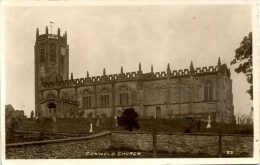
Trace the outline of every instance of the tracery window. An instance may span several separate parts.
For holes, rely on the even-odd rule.
[[[56,62],[56,48],[55,44],[51,44],[50,53],[50,61],[52,62]]]
[[[47,99],[51,98],[55,98],[56,97],[55,94],[54,94],[50,92],[50,94],[49,92],[46,96]]]
[[[91,107],[91,93],[87,90],[85,90],[82,94],[82,107]]]
[[[207,101],[213,101],[213,86],[211,82],[209,81],[208,80],[205,84],[204,89],[204,100]]]
[[[121,86],[119,90],[120,90],[119,94],[120,92],[120,105],[128,105],[129,103],[129,91],[127,87],[126,86],[122,86],[122,88]]]
[[[100,99],[101,103],[101,106],[109,106],[109,92],[107,88],[103,88],[101,91],[101,101]]]

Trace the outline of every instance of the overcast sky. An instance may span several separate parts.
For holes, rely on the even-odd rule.
[[[188,6],[180,5],[174,6],[112,6],[58,7],[7,7],[5,11],[5,48],[6,100],[5,104],[12,104],[15,109],[23,109],[28,117],[30,112],[34,107],[34,49],[36,28],[39,28],[40,34],[45,33],[45,27],[50,21],[54,22],[52,33],[56,34],[59,26],[62,35],[66,29],[68,36],[68,43],[70,47],[70,72],[74,72],[74,78],[81,78],[86,76],[86,71],[89,71],[90,76],[97,76],[102,75],[103,68],[106,68],[106,74],[115,74],[120,72],[120,67],[123,66],[125,72],[138,71],[138,62],[142,63],[143,72],[149,72],[152,64],[154,67],[154,71],[165,71],[169,62],[172,70],[189,68],[191,59],[195,67],[199,67],[217,65],[218,56],[221,58],[222,63],[226,63],[228,67],[235,54],[235,49],[239,47],[241,40],[252,30],[251,7],[244,5],[192,5]],[[231,66],[231,77],[233,80],[233,89],[235,113],[249,113],[252,103],[249,98],[249,95],[245,93],[249,86],[244,75],[234,73],[234,66]]]

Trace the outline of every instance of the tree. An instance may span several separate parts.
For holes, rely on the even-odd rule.
[[[118,116],[117,122],[118,120],[118,125],[123,127],[130,132],[133,131],[134,127],[135,129],[139,129],[140,128],[138,122],[137,123],[138,115],[135,111],[135,109],[131,107],[132,108],[128,108],[124,109],[124,110],[121,116],[119,118]]]
[[[235,50],[235,54],[236,53],[234,58],[231,62],[230,65],[239,64],[237,68],[235,70],[236,73],[241,73],[246,74],[247,80],[247,81],[250,85],[250,87],[247,91],[247,93],[249,93],[251,101],[253,98],[253,78],[252,55],[252,32],[251,32],[248,34],[249,35],[244,37],[242,42],[240,43],[240,47]]]

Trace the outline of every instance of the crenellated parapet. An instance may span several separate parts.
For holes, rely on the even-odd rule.
[[[195,69],[194,74],[197,75],[205,74],[212,73],[217,73],[218,71],[218,66],[211,66],[207,67],[204,67],[200,68],[200,67]]]
[[[57,33],[58,34],[53,34],[51,33],[50,35],[48,27],[46,25],[46,30],[45,34],[41,34],[40,36],[39,31],[37,27],[36,34],[36,42],[38,41],[47,40],[45,39],[52,40],[58,40],[62,42],[67,43],[67,34],[66,30],[65,32],[61,37],[60,32],[60,28],[58,28]]]
[[[181,69],[179,70],[173,70],[171,74],[173,78],[174,77],[186,76],[190,76],[190,70],[188,69]]]
[[[65,80],[58,81],[58,80],[54,82],[43,82],[43,87],[47,88],[54,87],[64,87],[77,86],[90,84],[99,83],[119,81],[126,81],[133,80],[137,79],[137,72],[129,72],[121,74],[105,75],[106,78],[104,80],[104,75],[102,76],[97,76],[82,78],[75,79]]]
[[[68,42],[65,40],[67,40],[63,35],[63,37],[58,35],[52,34],[41,34],[43,35],[39,35],[37,38],[37,41],[43,41],[47,39],[54,40],[58,40],[64,43]]]
[[[152,66],[151,72],[147,73],[143,73],[141,69],[141,65],[139,63],[139,71],[135,72],[129,72],[125,73],[123,72],[123,68],[121,66],[121,72],[118,74],[114,74],[106,75],[106,72],[104,68],[102,76],[97,76],[89,77],[89,73],[87,71],[87,76],[88,77],[84,78],[73,79],[73,74],[71,74],[71,79],[69,80],[56,79],[56,81],[54,82],[43,82],[43,87],[45,88],[62,87],[70,87],[77,86],[92,85],[105,83],[109,83],[127,81],[134,81],[138,80],[143,81],[154,79],[154,80],[161,79],[166,79],[169,74],[171,79],[176,78],[194,76],[199,76],[209,74],[215,74],[221,71],[221,72],[226,71],[227,75],[230,75],[230,72],[226,64],[213,66],[205,67],[200,67],[194,68],[192,63],[190,69],[170,70],[170,68],[168,64],[167,71],[158,72],[154,72]]]

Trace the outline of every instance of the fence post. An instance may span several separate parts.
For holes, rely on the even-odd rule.
[[[156,123],[153,121],[155,121],[153,115],[152,117],[153,131],[152,135],[153,137],[153,158],[156,158],[157,156],[157,141],[156,134],[157,134],[156,125],[155,127]]]
[[[218,153],[219,151],[218,155],[220,159],[222,156],[222,115],[221,118],[219,129],[219,147],[218,145],[219,150]]]

